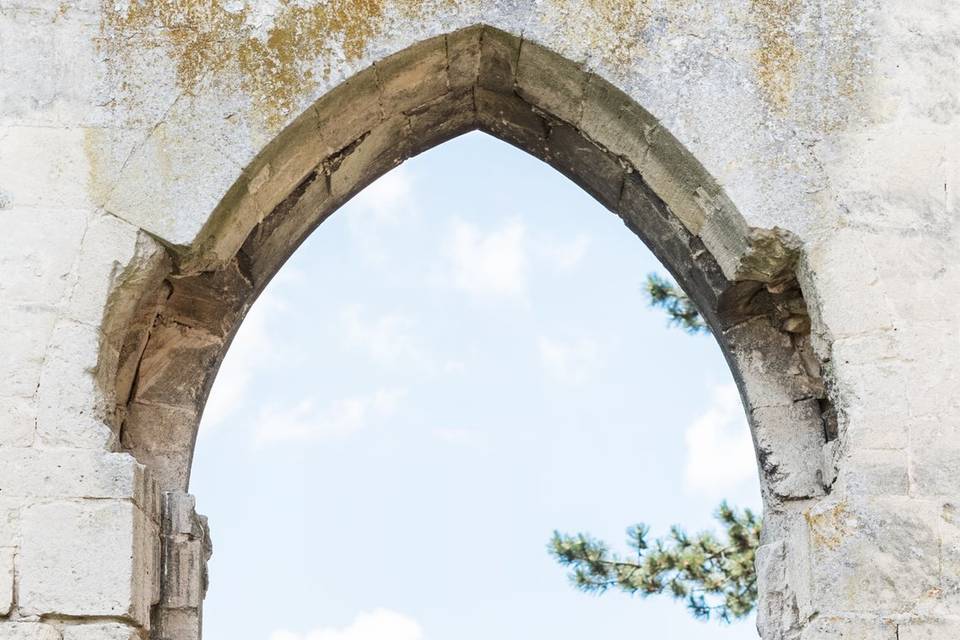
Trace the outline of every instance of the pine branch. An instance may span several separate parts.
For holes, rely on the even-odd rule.
[[[634,553],[628,560],[610,552],[605,544],[584,534],[566,535],[555,531],[549,547],[551,552],[561,564],[570,568],[570,577],[576,588],[589,593],[602,593],[614,587],[627,593],[645,596],[667,593],[676,599],[685,601],[695,617],[706,620],[715,617],[726,622],[749,615],[755,605],[757,594],[754,561],[760,533],[760,520],[749,510],[739,512],[723,502],[715,515],[725,530],[725,540],[720,541],[712,533],[704,532],[691,536],[677,526],[673,527],[668,537],[655,540],[651,545],[647,540],[649,529],[643,523],[628,529],[628,543]]]
[[[696,307],[688,296],[679,287],[657,274],[652,273],[647,276],[645,288],[651,306],[662,308],[668,315],[670,324],[681,328],[691,334],[705,333],[709,330]]]

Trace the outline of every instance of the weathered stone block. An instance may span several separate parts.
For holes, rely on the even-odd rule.
[[[13,204],[19,207],[34,207],[75,210],[92,209],[94,205],[88,191],[91,167],[86,151],[86,130],[78,127],[55,127],[13,126],[0,128],[0,137],[3,141],[4,152],[0,156],[0,175],[4,176],[3,186]],[[70,213],[65,212],[65,221]]]
[[[767,485],[778,496],[788,498],[814,497],[824,494],[821,451],[824,441],[824,437],[819,408],[815,400],[806,400],[787,405],[758,407],[752,411],[752,425],[756,450],[761,471]]]
[[[478,82],[478,87],[490,91],[508,95],[513,95],[517,68],[521,45],[520,39],[496,29],[485,27],[480,38],[480,58]]]
[[[865,246],[876,258],[876,271],[887,301],[893,314],[901,321],[915,323],[936,323],[944,320],[941,309],[929,302],[942,297],[946,299],[960,299],[960,279],[956,271],[960,262],[960,245],[945,238],[943,242],[930,242],[930,238],[919,235],[912,236],[897,232],[875,233],[867,235]],[[943,344],[960,347],[960,343],[955,340]],[[952,328],[956,331],[958,326],[954,322]]]
[[[766,318],[758,317],[740,323],[723,332],[724,337],[734,357],[734,375],[742,379],[747,395],[748,409],[753,410],[761,407],[790,406],[796,401],[819,397],[822,392],[822,382],[808,374],[788,335],[771,325]],[[770,375],[775,371],[778,375]]]
[[[529,41],[524,41],[520,49],[516,81],[518,94],[528,102],[557,118],[573,125],[578,124],[581,118],[587,75],[580,66],[545,48]]]
[[[595,75],[590,75],[584,89],[584,96],[582,114],[579,125],[586,135],[613,153],[622,157],[636,168],[643,166],[645,156],[649,149],[649,137],[659,124],[655,118],[628,96],[605,80]]]
[[[85,231],[79,260],[73,276],[73,284],[66,307],[65,312],[70,319],[95,326],[102,324],[106,316],[132,301],[119,296],[118,288],[128,278],[143,278],[150,272],[153,265],[166,257],[164,248],[152,238],[136,227],[112,215],[92,216]]]
[[[618,213],[628,227],[640,237],[661,262],[672,265],[678,271],[686,271],[692,267],[691,252],[686,236],[676,228],[676,224],[665,205],[642,180],[635,172],[624,175],[623,189],[618,207]]]
[[[296,238],[295,245],[328,216],[332,208],[330,204],[331,196],[326,174],[319,173],[308,183],[298,188],[299,196],[289,207],[279,207],[258,226],[248,239],[243,248],[245,255],[251,260],[250,273],[257,287],[273,275],[280,264],[287,258],[290,248],[290,238]]]
[[[834,340],[849,336],[891,330],[895,323],[894,308],[880,285],[878,263],[884,260],[897,260],[895,255],[877,255],[868,247],[868,232],[842,227],[807,245],[804,255],[805,269],[814,274],[815,288],[831,292],[828,300],[811,299],[811,316],[814,321],[815,330],[828,333]],[[856,299],[857,304],[849,304]]]
[[[582,136],[577,130],[572,127],[558,123],[551,126],[547,143],[547,154],[546,161],[572,180],[606,207],[614,211],[618,209],[624,178],[624,170],[617,159]]]
[[[207,589],[207,563],[212,551],[206,519],[196,515],[194,497],[177,491],[164,493],[164,512],[162,529],[165,576],[161,605],[168,609],[200,609]]]
[[[700,207],[706,212],[702,225],[697,234],[716,261],[727,278],[731,280],[751,280],[770,281],[765,272],[758,271],[757,267],[769,266],[769,262],[776,262],[778,268],[783,265],[779,260],[767,262],[768,256],[751,244],[751,228],[737,211],[735,206],[726,195],[718,189],[709,190],[702,188],[695,191],[695,199]]]
[[[168,552],[166,556],[165,576],[162,606],[178,609],[200,607],[206,591],[204,566],[206,562],[202,539],[181,541],[175,544],[168,544]]]
[[[6,616],[11,612],[14,600],[14,583],[15,569],[14,565],[15,549],[11,547],[0,547],[0,616]]]
[[[902,636],[897,635],[898,626],[892,620],[848,617],[835,615],[820,615],[805,626],[800,636],[800,640],[902,640]]]
[[[789,604],[791,594],[786,571],[787,561],[786,546],[782,540],[773,543],[763,544],[758,548],[755,563],[758,588],[757,617],[757,626],[775,637],[777,634],[784,635],[786,631],[797,624],[795,610]],[[765,522],[765,527],[770,523]]]
[[[255,199],[257,204],[256,208],[238,207],[241,212],[257,212],[257,216],[248,218],[243,226],[249,231],[278,205],[310,172],[316,168],[331,151],[320,127],[317,111],[311,107],[289,125],[264,149],[245,171],[249,178],[247,189],[249,196]]]
[[[480,60],[480,41],[485,27],[475,26],[449,33],[446,37],[447,47],[448,82],[452,92],[457,92],[465,90],[472,90],[478,79]]]
[[[478,128],[474,91],[470,89],[456,94],[448,94],[409,113],[411,140],[410,155],[426,151],[445,141]]]
[[[5,640],[62,640],[62,637],[55,627],[45,623],[35,622],[18,622],[0,621],[0,639]]]
[[[898,360],[902,370],[902,376],[918,386],[915,392],[902,394],[906,399],[906,405],[911,414],[917,416],[952,416],[960,414],[960,396],[954,392],[960,384],[960,367],[954,367],[955,363],[960,362],[960,309],[956,317],[937,322],[911,323],[899,323],[895,332],[897,346],[887,353]]]
[[[138,640],[142,637],[135,628],[119,623],[110,623],[98,624],[76,624],[63,627],[63,640]]]
[[[141,360],[134,400],[148,404],[161,404],[183,407],[199,407],[200,395],[204,381],[219,358],[224,339],[211,334],[202,329],[195,329],[171,322],[155,325]],[[169,375],[174,370],[178,375]]]
[[[245,172],[241,172],[236,181],[224,192],[192,246],[180,262],[180,270],[184,273],[190,274],[218,269],[228,264],[248,236],[253,225],[270,213],[263,209],[255,195],[250,191],[253,177]]]
[[[170,277],[163,312],[163,321],[173,320],[177,323],[198,331],[204,332],[218,338],[225,338],[227,334],[234,326],[238,315],[243,309],[252,292],[252,285],[235,260],[234,261],[217,271],[201,273],[185,278]]]
[[[125,499],[132,500],[149,512],[151,502],[155,503],[145,469],[131,455],[124,453],[110,453],[78,449],[72,450],[41,450],[30,448],[0,448],[0,494],[5,498],[70,498]],[[4,528],[0,521],[0,532]]]
[[[180,492],[172,491],[163,494],[164,513],[162,533],[167,536],[175,536],[179,535],[197,537],[203,534],[198,527],[196,511],[196,500],[194,496]]]
[[[842,483],[847,494],[858,495],[887,495],[891,496],[906,495],[910,490],[910,480],[908,470],[908,450],[886,449],[875,450],[863,448],[850,451],[849,455],[841,462],[838,480]]]
[[[851,401],[845,409],[845,440],[851,448],[882,449],[903,449],[908,446],[910,435],[910,426],[913,421],[904,418],[902,413],[886,404],[879,405]],[[892,400],[893,405],[897,401]]]
[[[61,320],[56,325],[49,340],[46,356],[37,391],[37,438],[43,445],[50,447],[108,449],[116,438],[112,426],[105,422],[109,408],[100,383],[109,377],[109,372],[116,370],[118,353],[101,347],[102,334],[96,325],[85,324],[70,320]]]
[[[929,595],[934,596],[931,608],[932,612],[953,615],[960,614],[960,505],[952,501],[942,504],[940,512],[940,537],[941,581],[938,592]]]
[[[483,130],[540,158],[544,158],[547,152],[546,143],[548,128],[544,119],[530,109],[530,105],[514,95],[504,95],[478,87],[475,95],[478,121]]]
[[[4,380],[4,395],[31,398],[37,390],[44,362],[47,345],[56,322],[56,310],[52,307],[37,307],[26,305],[9,304],[5,306],[4,311],[0,316],[0,344],[4,345],[3,357],[0,357],[0,379]]]
[[[78,253],[89,212],[81,209],[21,208],[9,205],[3,209],[4,242],[0,243],[0,272],[7,274],[0,281],[0,299],[33,306],[48,307],[56,304],[61,300],[65,289],[71,281],[69,277]],[[13,158],[5,148],[5,157]]]
[[[0,397],[0,426],[0,447],[24,447],[29,446],[33,443],[36,431],[36,411],[35,404],[32,398],[11,397]]]
[[[399,116],[385,121],[374,129],[354,147],[345,152],[340,163],[331,176],[331,192],[333,196],[339,198],[355,193],[391,168],[395,167],[408,156],[409,120],[404,116]]]
[[[118,166],[108,169],[107,181],[113,183],[102,206],[119,217],[175,245],[183,247],[191,245],[199,234],[206,216],[215,209],[222,196],[241,175],[246,158],[235,159],[226,152],[216,130],[205,126],[192,109],[201,107],[190,104],[196,101],[187,96],[173,104],[171,109],[155,127],[136,133],[137,144],[129,158]],[[156,163],[161,158],[165,171],[155,171]],[[171,144],[170,140],[181,140],[184,144]],[[198,181],[203,181],[205,188],[199,188]]]
[[[163,640],[179,640],[185,638],[191,639],[200,638],[201,630],[201,612],[195,609],[177,609],[159,608],[157,624],[157,637]]]
[[[419,43],[378,63],[375,67],[381,90],[381,103],[387,117],[406,112],[433,100],[448,92],[446,38],[439,36]]]
[[[652,130],[649,136],[649,149],[645,154],[641,165],[637,167],[646,182],[659,197],[669,204],[672,212],[692,234],[699,235],[707,216],[720,213],[713,210],[712,202],[721,200],[718,194],[720,188],[710,180],[695,158],[664,128],[659,127]]]
[[[317,113],[318,125],[325,146],[324,150],[327,156],[337,153],[374,128],[384,118],[380,102],[380,91],[375,70],[371,68],[359,73],[320,99],[314,106]]]
[[[24,503],[23,499],[4,497],[0,497],[0,547],[14,547],[19,546],[20,534],[20,511]],[[0,484],[0,493],[4,489]]]
[[[839,498],[832,496],[804,512],[803,521],[797,531],[798,554],[798,574],[803,571],[809,572],[809,588],[801,590],[798,599],[801,619],[816,611],[842,611],[867,615],[878,610],[891,614],[908,612],[936,594],[940,581],[940,506],[936,503],[902,497]]]
[[[188,408],[174,407],[161,404],[148,404],[133,402],[128,406],[127,423],[121,434],[121,444],[127,450],[134,451],[141,463],[148,466],[159,487],[166,489],[185,487],[189,476],[189,461],[191,457],[190,443],[195,438],[198,421],[196,411]]]
[[[125,501],[99,500],[86,502],[54,502],[30,506],[24,509],[22,546],[19,558],[20,575],[19,604],[24,615],[99,616],[121,617],[143,626],[149,625],[149,608],[153,600],[156,552],[151,552],[159,543],[156,528],[133,503]]]
[[[905,622],[898,625],[898,631],[897,640],[954,640],[957,636],[956,626],[953,622],[945,621],[933,621]]]

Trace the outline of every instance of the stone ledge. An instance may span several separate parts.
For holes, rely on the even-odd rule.
[[[77,449],[60,449],[44,450],[21,448],[0,448],[0,498],[61,499],[78,498],[128,500],[155,520],[159,517],[158,496],[147,469],[127,453],[108,453]]]

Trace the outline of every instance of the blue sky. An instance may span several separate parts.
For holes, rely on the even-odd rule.
[[[211,523],[215,548],[203,624],[209,640],[488,640],[492,638],[756,638],[753,619],[729,626],[694,621],[682,605],[664,596],[644,600],[614,593],[598,597],[576,592],[545,548],[552,530],[587,531],[620,546],[628,525],[644,520],[658,536],[676,522],[694,530],[713,527],[712,512],[722,498],[758,509],[759,493],[749,436],[730,374],[713,339],[667,327],[662,312],[648,308],[641,287],[646,274],[663,268],[623,224],[555,170],[486,135],[474,132],[405,163],[366,189],[323,224],[294,255],[253,307],[229,352],[211,394],[198,441],[191,489]]]

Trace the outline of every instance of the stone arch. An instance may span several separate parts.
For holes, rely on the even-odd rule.
[[[258,155],[217,206],[194,244],[134,283],[135,312],[121,305],[130,320],[108,322],[123,338],[116,375],[108,383],[121,446],[148,467],[167,499],[164,535],[163,597],[153,616],[160,636],[174,624],[199,625],[199,600],[180,595],[177,571],[194,571],[202,554],[203,527],[181,499],[188,489],[192,452],[205,399],[232,338],[252,302],[295,249],[324,219],[369,183],[405,159],[473,129],[485,131],[554,166],[616,214],[649,246],[698,305],[728,360],[746,405],[757,454],[766,509],[766,542],[779,540],[794,502],[824,494],[831,480],[822,473],[822,449],[834,434],[818,361],[809,345],[810,320],[795,272],[800,247],[788,231],[749,228],[723,191],[689,152],[648,112],[612,84],[546,48],[491,27],[480,25],[423,41],[377,62],[317,100]]]

